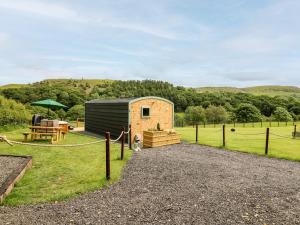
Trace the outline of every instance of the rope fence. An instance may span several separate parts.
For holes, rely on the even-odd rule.
[[[126,135],[129,135],[129,147],[131,150],[131,125],[129,125],[129,129],[126,132],[124,126],[119,136],[115,139],[111,139],[110,136],[110,132],[106,132],[105,135],[105,139],[103,139],[96,141],[86,143],[76,144],[50,144],[30,143],[11,140],[10,140],[4,135],[0,135],[0,142],[4,142],[11,146],[18,145],[22,145],[36,147],[79,147],[91,145],[105,142],[106,156],[106,179],[109,180],[110,178],[110,144],[114,144],[118,142],[119,141],[121,141],[121,155],[120,159],[123,160],[124,156],[124,150]]]

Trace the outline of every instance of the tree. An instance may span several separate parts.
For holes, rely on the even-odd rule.
[[[262,117],[259,110],[253,105],[252,105],[248,103],[243,103],[239,105],[235,111],[235,118],[237,122],[255,122],[260,121]]]
[[[85,109],[83,105],[76,105],[74,106],[68,110],[67,115],[66,113],[67,118],[69,118],[71,120],[76,120],[78,118],[82,118],[84,117],[84,113]]]
[[[185,117],[186,121],[190,124],[197,124],[201,122],[205,122],[205,111],[202,106],[188,106],[185,112]]]
[[[276,121],[285,121],[283,122],[292,121],[293,119],[293,117],[291,115],[285,108],[281,107],[277,107],[274,112],[274,115],[273,115]]]
[[[228,118],[228,114],[225,108],[221,106],[216,106],[210,105],[205,111],[206,119],[208,122],[217,123],[222,123],[226,122]]]

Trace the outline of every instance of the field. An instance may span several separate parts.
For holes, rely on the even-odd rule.
[[[251,124],[247,124],[246,127],[240,126],[236,127],[234,132],[231,131],[232,125],[226,125],[226,149],[239,151],[263,155],[265,150],[266,134],[266,127],[259,127],[259,124],[254,124],[254,128]],[[283,126],[279,127],[270,127],[269,157],[282,158],[292,160],[300,161],[300,138],[294,140],[292,137],[293,126]],[[199,127],[198,143],[201,144],[217,147],[222,147],[222,138],[223,132],[220,125],[215,127],[209,127],[203,128],[203,126]],[[191,127],[179,127],[175,129],[182,135],[182,140],[191,143],[195,143],[195,128]]]
[[[76,195],[85,192],[94,190],[108,184],[105,178],[105,142],[92,145],[68,148],[64,147],[36,147],[17,145],[11,147],[4,143],[0,143],[0,154],[29,155],[33,156],[33,165],[31,169],[27,171],[25,175],[19,183],[15,187],[12,192],[5,200],[3,204],[9,205],[30,204],[35,204],[40,202],[55,201],[62,200]],[[119,160],[120,154],[120,144],[115,144],[111,146],[111,183],[119,179],[122,169],[131,155],[131,151],[125,150],[124,161]],[[87,136],[69,133],[64,141],[59,144],[67,144],[86,143],[95,141],[95,139]],[[25,129],[18,129],[18,130],[3,132],[0,134],[5,134],[10,140],[22,140],[22,133]]]
[[[300,98],[300,89],[299,87],[291,86],[278,86],[274,85],[276,86],[257,86],[244,88],[228,87],[204,87],[196,88],[197,92],[201,93],[206,92],[215,93],[220,92],[241,93],[247,93],[257,95],[267,95],[272,97],[277,96],[288,97],[292,96],[293,97]]]

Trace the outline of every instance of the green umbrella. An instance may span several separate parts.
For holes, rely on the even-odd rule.
[[[49,115],[49,109],[52,108],[50,109],[55,109],[68,108],[68,107],[60,103],[50,99],[46,99],[46,100],[37,101],[30,104],[36,106],[40,106],[48,108],[48,117]]]

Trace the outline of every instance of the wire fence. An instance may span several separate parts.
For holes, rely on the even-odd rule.
[[[264,154],[275,157],[291,159],[300,161],[300,138],[296,135],[300,136],[300,132],[297,132],[297,125],[285,127],[273,127],[266,128],[262,127],[255,128],[239,127],[235,127],[228,125],[223,125],[221,129],[219,128],[204,127],[195,125],[196,126],[182,127],[176,129],[182,136],[182,140],[192,143],[202,144],[217,147],[222,147],[228,149],[249,152],[259,154]]]
[[[199,128],[217,128],[221,127],[225,124],[227,126],[235,127],[251,128],[256,128],[279,127],[285,127],[297,125],[300,126],[300,121],[291,121],[285,122],[279,121],[262,121],[258,122],[248,122],[242,123],[238,122],[222,123],[210,123],[208,122],[204,123],[202,122],[198,124]],[[186,122],[182,120],[183,121],[175,121],[175,127],[184,127],[191,126],[186,123]],[[195,127],[195,125],[191,125],[194,127]]]

